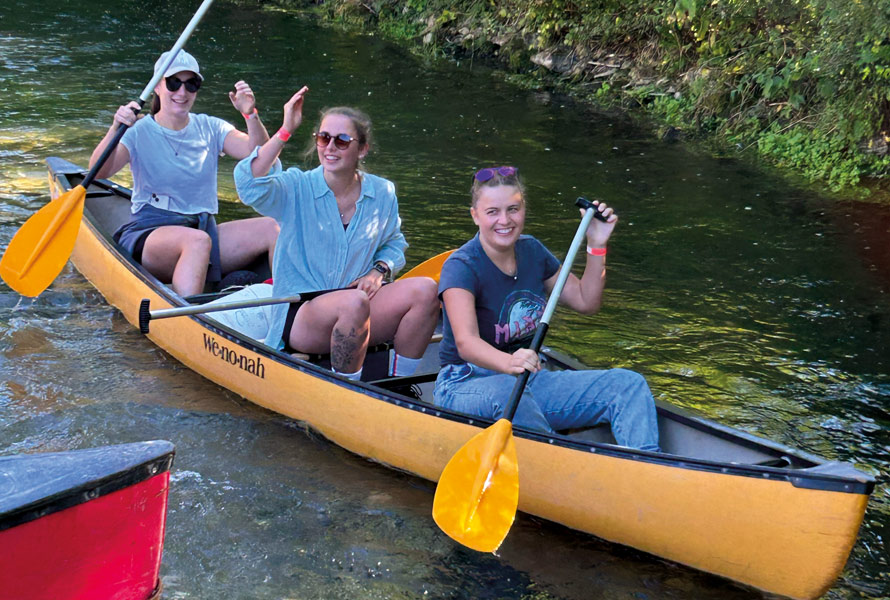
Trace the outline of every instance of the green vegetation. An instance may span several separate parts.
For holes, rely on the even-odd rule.
[[[639,107],[673,132],[714,140],[724,148],[750,149],[769,160],[837,190],[890,175],[890,2],[884,0],[504,0],[333,0],[323,1],[277,0],[276,4],[313,9],[326,18],[355,27],[375,29],[383,35],[408,42],[427,52],[499,61],[504,69],[529,81],[566,90],[600,104]]]

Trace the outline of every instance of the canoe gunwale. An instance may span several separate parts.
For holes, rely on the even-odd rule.
[[[30,460],[36,461],[49,459],[56,455],[71,455],[93,451],[96,456],[104,452],[113,452],[125,447],[138,447],[146,456],[124,467],[118,466],[116,471],[103,476],[94,477],[75,484],[65,489],[16,506],[5,509],[0,515],[0,532],[99,498],[130,487],[171,470],[175,452],[173,444],[166,441],[158,441],[115,445],[100,448],[38,454],[29,454],[0,457],[0,468],[17,462],[24,463]]]
[[[875,480],[871,475],[855,470],[846,463],[834,463],[800,450],[692,415],[677,407],[655,401],[660,415],[702,432],[742,446],[791,456],[815,466],[801,469],[715,461],[700,458],[644,451],[600,442],[580,440],[559,434],[550,434],[514,427],[515,436],[532,441],[600,455],[685,469],[786,482],[796,487],[868,495],[874,490]],[[186,318],[198,321],[209,332],[270,360],[312,375],[335,385],[360,392],[366,396],[395,406],[482,429],[493,424],[494,420],[471,416],[410,398],[371,383],[350,381],[316,364],[289,355],[243,335],[204,315],[191,315]],[[155,293],[172,306],[189,306],[188,302],[162,283],[120,249],[86,206],[83,217],[111,254],[142,280]],[[55,179],[62,188],[69,189],[74,186],[71,179],[83,178],[85,172],[81,168],[63,159],[50,157],[47,161],[51,179]],[[95,180],[92,184],[112,194],[129,199],[129,189],[108,180]],[[552,360],[572,369],[588,367],[573,359],[549,348],[543,351]],[[830,469],[832,464],[847,465],[847,469]]]

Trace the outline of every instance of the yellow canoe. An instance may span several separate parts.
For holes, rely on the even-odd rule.
[[[520,469],[519,510],[772,593],[795,598],[818,598],[832,585],[844,567],[860,527],[875,479],[845,463],[833,462],[687,414],[674,407],[658,403],[659,427],[664,454],[649,453],[616,446],[607,425],[566,435],[548,435],[516,429],[515,436]],[[320,363],[291,357],[225,327],[206,314],[152,321],[148,338],[199,374],[259,405],[305,423],[347,450],[435,482],[451,456],[491,421],[436,408],[430,403],[437,366],[436,342],[432,340],[418,376],[398,381],[385,378],[386,352],[370,352],[363,371],[371,382],[351,382],[338,377]],[[185,306],[189,303],[150,275],[114,244],[110,235],[127,216],[130,190],[106,181],[95,181],[88,191],[83,220],[72,257],[75,266],[133,326],[138,326],[141,301],[146,298],[153,310]],[[83,180],[83,170],[62,159],[48,159],[50,187],[55,198]],[[547,350],[551,369],[584,368],[567,357]],[[413,385],[420,398],[397,392]]]

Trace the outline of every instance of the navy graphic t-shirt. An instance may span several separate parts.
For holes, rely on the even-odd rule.
[[[466,289],[474,295],[480,338],[500,350],[511,352],[530,343],[547,302],[547,291],[543,283],[558,271],[560,263],[548,249],[532,236],[521,235],[516,244],[517,273],[515,278],[504,273],[494,265],[485,253],[477,235],[453,253],[443,265],[438,289],[440,298],[445,290],[452,288]],[[446,310],[444,317],[443,337],[439,352],[441,364],[464,364],[457,350]]]

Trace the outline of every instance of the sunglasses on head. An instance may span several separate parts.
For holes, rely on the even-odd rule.
[[[508,177],[516,175],[517,171],[517,168],[512,166],[502,166],[498,167],[484,168],[475,173],[474,178],[478,182],[483,183],[492,179],[496,174],[502,177]]]
[[[202,82],[198,77],[192,77],[185,81],[181,80],[175,76],[170,76],[165,78],[166,88],[171,92],[176,92],[184,84],[186,89],[189,93],[195,93],[200,89]]]
[[[344,133],[334,136],[333,136],[327,132],[316,132],[318,133],[313,133],[318,147],[323,148],[327,147],[333,139],[336,148],[342,150],[347,149],[351,143],[357,140]]]

